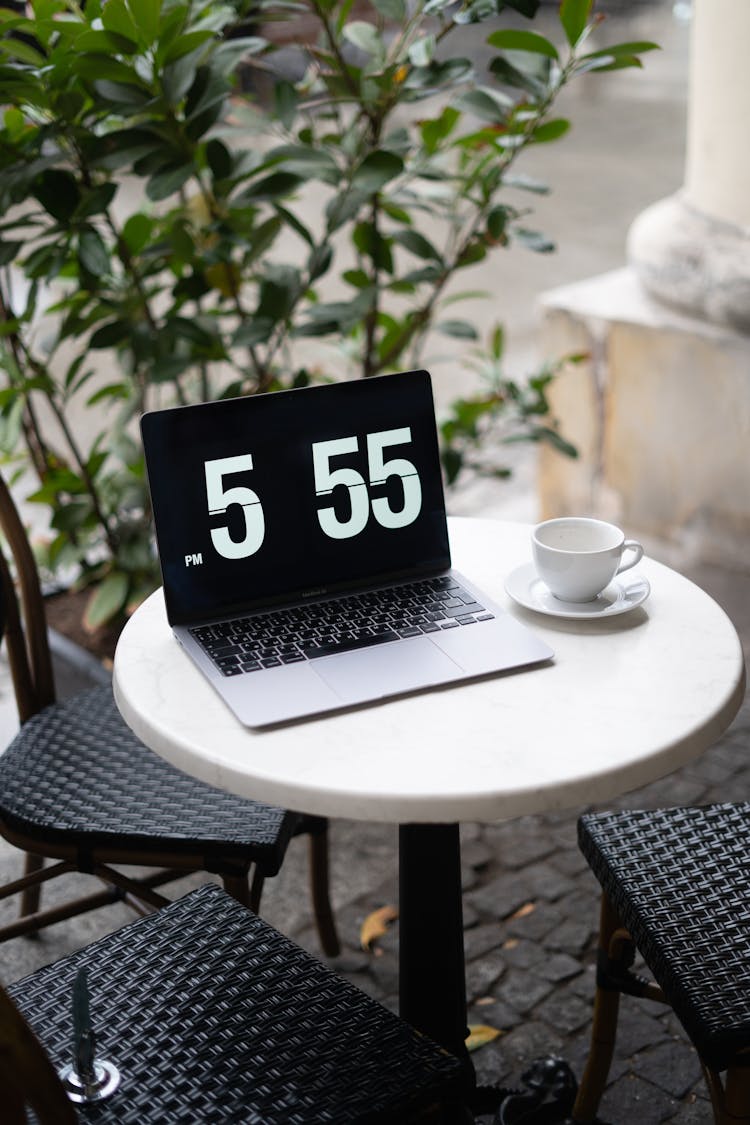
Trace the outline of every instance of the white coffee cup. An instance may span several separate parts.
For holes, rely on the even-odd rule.
[[[616,575],[636,565],[643,556],[643,547],[638,541],[626,539],[622,530],[612,524],[594,519],[579,517],[563,517],[545,521],[537,525],[532,532],[532,549],[534,562],[538,575],[556,598],[570,602],[585,602],[593,600],[603,591]],[[633,554],[623,562],[625,552]]]

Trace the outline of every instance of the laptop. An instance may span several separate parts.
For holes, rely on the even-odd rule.
[[[422,370],[149,412],[141,424],[167,613],[175,637],[244,725],[260,727],[549,660],[553,651],[461,575],[452,571],[430,375]]]

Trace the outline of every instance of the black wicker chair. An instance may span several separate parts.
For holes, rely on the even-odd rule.
[[[56,703],[43,603],[36,566],[26,535],[7,486],[0,478],[0,529],[12,557],[15,584],[5,555],[0,551],[0,586],[5,638],[22,729],[0,757],[0,834],[27,853],[25,876],[0,888],[0,899],[21,891],[21,917],[0,929],[0,942],[123,898],[141,913],[163,906],[170,901],[154,889],[189,872],[202,871],[219,874],[227,891],[257,912],[264,879],[278,872],[291,836],[307,832],[310,837],[313,910],[323,950],[332,957],[340,950],[329,899],[327,821],[237,797],[196,780],[163,761],[140,742],[120,717],[109,683]],[[39,908],[41,883],[69,871],[89,872],[104,882],[106,888],[40,912]],[[112,864],[157,868],[140,877],[128,876]],[[45,858],[59,861],[45,868]],[[247,876],[254,867],[251,887]]]
[[[80,967],[86,967],[96,1059],[114,1064],[122,1081],[110,1098],[82,1108],[79,1119],[95,1123],[116,1122],[128,1125],[255,1122],[261,1125],[351,1125],[355,1123],[456,1122],[462,1119],[462,1068],[459,1062],[212,885],[206,885],[149,917],[144,918],[11,986],[7,991],[58,1070],[72,1061],[71,993]],[[38,1067],[17,1060],[3,1072],[0,1052],[4,1105],[31,1103],[42,1125],[61,1125],[75,1120],[60,1084],[43,1059]],[[12,1034],[3,1033],[0,1004],[0,1048],[18,1030],[18,1015],[6,1012]],[[38,1075],[29,1086],[24,1077]]]
[[[750,1123],[750,803],[645,811],[630,811],[586,815],[579,820],[579,846],[603,889],[592,1046],[573,1114],[575,1122],[594,1122],[613,1054],[620,994],[643,996],[670,1004],[697,1050],[708,1086],[717,1125]],[[631,971],[637,947],[655,981],[647,981]]]

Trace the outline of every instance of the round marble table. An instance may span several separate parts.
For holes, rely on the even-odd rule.
[[[241,726],[175,641],[167,622],[161,592],[154,593],[129,620],[118,645],[114,668],[115,697],[125,719],[140,738],[177,767],[235,793],[310,813],[400,823],[400,959],[402,1016],[461,1054],[465,1027],[458,822],[486,821],[603,801],[670,772],[714,743],[735,716],[744,694],[744,663],[739,639],[728,617],[707,594],[671,569],[645,558],[635,570],[651,582],[651,598],[627,613],[599,620],[570,620],[521,609],[504,592],[504,577],[530,559],[529,527],[484,520],[449,520],[453,565],[538,634],[556,653],[548,664],[255,731]]]

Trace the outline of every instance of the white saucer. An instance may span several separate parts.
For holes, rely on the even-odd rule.
[[[628,612],[642,604],[650,595],[650,585],[646,579],[636,574],[616,578],[592,601],[583,603],[569,602],[556,598],[538,576],[532,563],[527,563],[517,568],[506,578],[505,587],[507,593],[515,601],[526,608],[552,616],[579,619],[595,619],[606,618]]]

